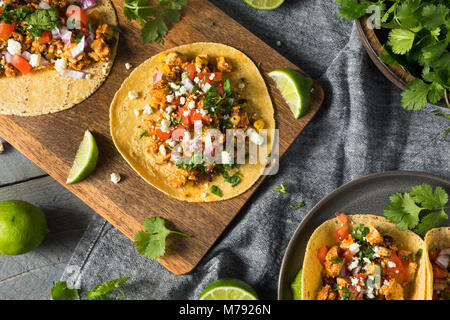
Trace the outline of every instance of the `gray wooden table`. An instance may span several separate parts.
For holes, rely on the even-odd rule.
[[[0,153],[0,201],[7,200],[21,200],[29,202],[41,208],[46,214],[50,232],[38,248],[26,254],[15,256],[0,255],[0,299],[48,299],[54,282],[58,281],[74,249],[95,212],[92,210],[66,189],[2,139],[1,137],[6,152]]]

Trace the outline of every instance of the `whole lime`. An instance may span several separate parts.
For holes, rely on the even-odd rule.
[[[17,200],[5,201],[0,202],[0,254],[11,255],[17,255],[26,253],[34,249],[39,246],[49,231],[45,215],[40,209],[29,203]]]

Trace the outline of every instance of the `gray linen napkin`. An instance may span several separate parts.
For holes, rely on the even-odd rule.
[[[196,299],[207,284],[219,278],[228,277],[239,278],[251,284],[263,299],[275,299],[278,275],[285,248],[295,229],[310,208],[325,195],[344,183],[367,174],[390,170],[418,170],[449,177],[450,141],[443,140],[443,132],[448,124],[429,112],[436,107],[430,106],[419,112],[407,112],[400,107],[400,91],[378,71],[365,52],[355,26],[337,18],[335,3],[330,0],[288,1],[279,9],[269,12],[262,12],[247,8],[240,0],[213,0],[214,3],[317,79],[325,89],[326,99],[322,108],[281,160],[279,173],[266,179],[242,211],[193,272],[182,276],[174,275],[159,264],[138,254],[132,242],[102,218],[96,215],[75,251],[61,279],[68,280],[84,293],[98,283],[118,277],[129,276],[133,278],[123,287],[129,299]],[[289,184],[289,195],[273,191],[280,183]],[[307,206],[295,211],[289,205],[298,204],[303,199]]]

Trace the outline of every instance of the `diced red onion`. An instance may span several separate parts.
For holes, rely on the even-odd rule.
[[[435,279],[434,282],[434,290],[436,290],[441,291],[446,289],[447,287],[447,283],[445,279]]]
[[[162,77],[162,73],[160,72],[156,73],[155,73],[153,77],[153,82],[155,83],[161,81]]]
[[[81,0],[81,6],[83,10],[84,10],[95,7],[96,5],[96,4],[95,0]]]
[[[50,62],[43,57],[41,55],[40,64],[42,66],[46,66],[50,65]]]
[[[11,59],[12,59],[12,55],[7,51],[2,51],[2,53],[5,58],[6,63],[10,63]]]
[[[87,73],[80,71],[78,71],[70,69],[65,69],[62,73],[62,75],[67,76],[72,78],[81,79],[85,79],[87,75]]]
[[[351,274],[350,273],[350,272],[345,264],[344,264],[341,269],[339,275],[339,277],[345,277]]]
[[[205,156],[210,157],[214,156],[213,155],[213,147],[210,133],[205,136]]]
[[[85,36],[83,36],[79,42],[71,51],[71,55],[73,59],[77,58],[79,55],[83,53],[85,46]]]
[[[449,256],[445,254],[442,254],[442,251],[441,251],[435,261],[435,262],[437,265],[445,270],[447,269],[449,262]]]
[[[189,93],[192,93],[192,91],[194,87],[194,83],[187,77],[183,79],[182,82],[184,86]]]
[[[27,51],[23,51],[21,54],[21,56],[27,60],[28,61],[30,61],[32,53],[31,55],[31,53]]]
[[[51,7],[48,3],[43,0],[39,3],[40,10],[41,9],[51,9]]]
[[[52,38],[57,40],[61,38],[60,30],[57,28],[53,28],[55,29],[51,30],[52,36]]]
[[[71,42],[71,38],[72,32],[67,30],[68,29],[61,29],[60,32],[61,36],[61,40],[63,41],[66,46],[70,46]]]
[[[91,44],[94,40],[95,38],[95,34],[91,33],[85,40],[85,48]]]

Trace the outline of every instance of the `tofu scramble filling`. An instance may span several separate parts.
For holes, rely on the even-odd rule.
[[[82,70],[93,63],[101,61],[109,61],[112,54],[112,47],[116,41],[114,27],[99,23],[101,19],[100,14],[95,8],[95,1],[91,0],[70,1],[66,0],[11,0],[9,1],[0,1],[0,76],[15,77],[20,74],[27,74],[33,71],[45,69],[54,69],[64,76],[82,79],[91,77]]]
[[[238,89],[233,90],[229,75],[232,71],[232,64],[224,57],[220,56],[213,59],[204,54],[197,56],[192,60],[176,52],[160,54],[158,58],[161,65],[161,71],[154,74],[153,83],[150,87],[146,96],[149,106],[160,111],[158,120],[145,120],[146,131],[142,135],[151,140],[147,152],[160,163],[168,164],[173,169],[173,173],[168,177],[168,181],[172,187],[177,188],[183,187],[189,181],[196,183],[203,182],[209,183],[216,175],[222,175],[226,182],[230,183],[233,187],[240,183],[242,177],[236,159],[220,147],[226,144],[227,137],[226,130],[233,130],[233,146],[240,134],[248,135],[253,143],[260,145],[264,142],[258,131],[264,128],[264,123],[252,109],[247,100],[240,95],[245,86],[246,79],[242,79],[234,86]],[[216,134],[210,134],[211,130]]]
[[[318,250],[317,256],[324,268],[322,274],[322,285],[316,296],[316,300],[403,300],[405,288],[413,281],[418,268],[418,259],[422,252],[412,252],[400,249],[391,236],[381,234],[375,227],[362,224],[350,230],[347,215],[340,213],[336,213],[341,226],[334,234],[339,243],[329,248],[325,246]]]

